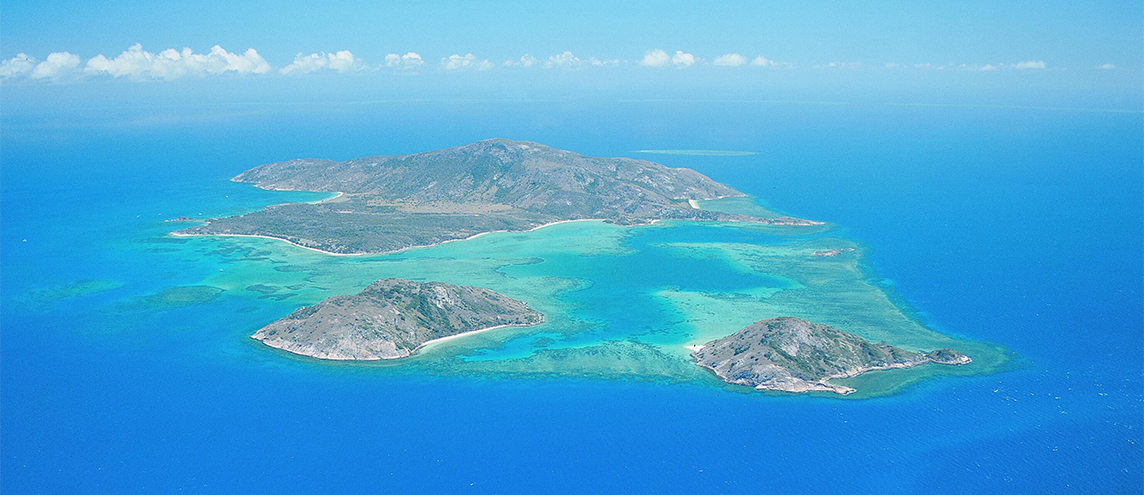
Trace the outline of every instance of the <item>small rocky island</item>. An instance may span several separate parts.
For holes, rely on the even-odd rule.
[[[233,217],[208,219],[205,224],[178,231],[175,235],[253,235],[282,239],[300,246],[338,254],[383,253],[416,246],[426,246],[494,231],[525,231],[554,222],[594,218],[628,226],[663,220],[739,221],[785,225],[822,225],[813,221],[789,217],[762,218],[692,208],[691,201],[745,195],[694,171],[637,159],[590,157],[532,142],[491,139],[459,147],[406,155],[365,157],[341,162],[321,159],[299,159],[258,166],[234,177],[232,181],[253,183],[262,189],[343,193],[327,202],[278,204],[256,212]]]
[[[504,326],[521,326],[540,323],[542,315],[532,310],[523,302],[484,288],[429,282],[423,283],[399,279],[384,279],[373,283],[356,295],[332,297],[316,305],[297,309],[293,313],[258,330],[251,337],[267,345],[293,353],[327,360],[379,360],[407,357],[429,341]]]
[[[697,364],[709,369],[726,382],[750,386],[757,389],[793,392],[824,391],[845,394],[855,392],[852,388],[828,383],[831,379],[851,377],[869,371],[911,367],[925,363],[958,365],[972,362],[969,357],[950,348],[929,352],[912,352],[882,343],[872,344],[857,336],[828,326],[790,317],[780,317],[758,321],[726,337],[709,342],[692,354]]]

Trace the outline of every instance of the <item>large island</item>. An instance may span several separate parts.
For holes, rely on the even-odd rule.
[[[628,225],[673,219],[684,220],[735,221],[791,225],[815,225],[821,223],[790,217],[764,218],[702,210],[692,207],[691,201],[745,195],[690,169],[669,167],[644,160],[590,157],[530,142],[491,139],[459,147],[407,155],[366,157],[341,162],[318,159],[300,159],[257,166],[231,179],[266,189],[343,193],[322,203],[293,203],[273,206],[245,215],[207,220],[205,224],[179,231],[175,235],[248,235],[281,239],[308,248],[339,254],[379,253],[461,239],[492,231],[525,231],[559,221],[598,219]]]

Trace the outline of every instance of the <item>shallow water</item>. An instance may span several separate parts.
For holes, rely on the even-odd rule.
[[[238,491],[389,490],[576,491],[792,491],[818,493],[1012,492],[1122,492],[1140,487],[1142,446],[1141,199],[1141,117],[985,109],[736,107],[697,104],[674,109],[628,104],[616,109],[500,105],[478,118],[471,110],[426,103],[360,108],[333,116],[260,113],[221,122],[140,126],[115,123],[78,129],[24,115],[3,116],[0,353],[0,483],[5,491]],[[809,233],[774,227],[676,224],[623,228],[596,222],[561,224],[526,234],[501,234],[382,256],[337,258],[260,238],[172,238],[165,217],[234,214],[285,200],[314,201],[323,195],[261,191],[225,179],[257,163],[300,156],[344,157],[440,148],[494,135],[530,139],[591,154],[625,156],[638,149],[756,150],[749,156],[655,155],[670,166],[689,166],[760,198],[765,207],[830,223]],[[255,329],[301,305],[357,290],[383,275],[483,285],[527,301],[553,317],[543,326],[486,333],[441,344],[404,363],[328,364],[268,349],[247,338]],[[722,385],[684,360],[682,345],[733,331],[758,317],[803,314],[874,339],[893,336],[906,346],[964,345],[988,373],[953,377],[937,366],[860,376],[850,386],[894,394],[860,400],[753,393]],[[821,260],[807,251],[852,246],[855,252]]]

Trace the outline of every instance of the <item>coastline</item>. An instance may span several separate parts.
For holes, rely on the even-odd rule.
[[[610,219],[598,218],[577,219],[561,220],[547,223],[525,230],[497,230],[478,233],[464,238],[450,239],[431,244],[409,246],[387,251],[351,253],[340,253],[328,251],[313,247],[302,245],[284,238],[257,234],[237,234],[225,233],[195,234],[181,233],[177,231],[168,233],[168,235],[176,237],[246,237],[259,238],[282,241],[303,249],[334,256],[341,256],[345,257],[393,254],[412,249],[436,247],[447,243],[471,240],[488,234],[499,233],[529,233],[547,227],[567,223],[593,221],[606,222]],[[631,225],[655,225],[665,219],[654,219],[641,224]],[[822,222],[809,221],[808,225],[818,225]],[[329,197],[326,201],[334,199]]]
[[[856,389],[842,385],[827,383],[831,380],[851,378],[870,372],[912,368],[918,366],[926,364],[942,364],[928,359],[923,361],[908,363],[898,363],[887,365],[870,367],[850,372],[843,372],[828,376],[814,382],[803,381],[806,385],[799,387],[790,387],[786,388],[761,384],[754,386],[754,390],[759,390],[792,393],[819,392],[830,392],[840,395],[848,395],[858,391]],[[750,385],[736,380],[730,380],[712,366],[694,361],[693,363],[708,370],[725,383],[736,385]],[[966,356],[966,360],[955,365],[962,365],[971,363],[972,359]],[[695,348],[696,353],[705,346],[684,346],[689,349]]]
[[[207,237],[249,237],[283,241],[300,248],[333,256],[358,256],[381,255],[398,253],[410,249],[436,247],[447,243],[470,240],[487,234],[498,233],[527,233],[551,226],[566,223],[586,221],[610,221],[605,218],[585,218],[577,219],[561,220],[547,223],[525,230],[497,230],[478,233],[464,238],[450,239],[430,244],[408,246],[387,251],[371,252],[339,253],[303,245],[285,238],[256,234],[224,234],[220,233],[204,234],[193,234],[174,232],[168,234],[175,237],[194,237],[198,236]],[[708,198],[702,200],[688,199],[689,206],[695,210],[704,210],[698,202],[722,199],[730,197],[750,197],[742,193],[737,196],[727,195]],[[310,204],[320,204],[333,201],[345,195],[343,191],[336,191],[332,197],[306,203]],[[259,183],[253,183],[254,187],[266,190],[281,191],[294,191],[291,189],[266,189]],[[649,221],[644,225],[654,225],[664,219],[654,219]],[[807,221],[811,225],[821,224],[821,222]],[[232,178],[231,182],[246,182],[244,181],[237,181]]]
[[[334,196],[327,198],[315,201],[308,202],[306,203],[313,204],[320,204],[332,201],[341,197],[346,194],[344,192],[336,191]]]
[[[471,335],[508,327],[524,327],[533,326],[544,322],[543,318],[536,323],[526,324],[510,324],[498,325],[456,334],[435,339],[430,340],[422,343],[411,350],[409,356],[412,356],[425,347]],[[394,359],[402,359],[400,358],[391,358]]]
[[[223,234],[219,233],[213,234],[190,234],[175,232],[171,232],[167,234],[174,237],[236,237],[259,238],[281,241],[303,249],[334,256],[361,256],[379,254],[387,254],[385,253],[339,253],[327,251],[316,248],[305,246],[283,238],[253,234]]]
[[[473,330],[426,341],[417,346],[404,356],[368,358],[364,359],[340,357],[321,357],[294,351],[276,342],[269,342],[252,335],[248,337],[263,345],[299,356],[325,361],[337,362],[341,363],[348,362],[393,361],[404,359],[413,356],[426,347],[450,340],[508,327],[527,327],[543,323],[543,319],[538,322],[530,324],[509,324],[499,325]]]
[[[337,253],[299,244],[284,238],[255,234],[225,234],[221,233],[201,234],[190,234],[174,231],[167,234],[174,237],[242,237],[259,238],[282,241],[297,247],[308,250],[333,256],[342,256],[347,257],[391,254],[413,249],[434,247],[453,242],[467,241],[484,235],[496,233],[527,233],[558,224],[588,221],[607,221],[607,219],[596,219],[580,219],[562,220],[543,224],[527,230],[500,230],[481,232],[468,237],[446,240],[431,244],[410,246],[388,251],[356,253]],[[659,221],[658,219],[648,223],[653,224]],[[334,199],[329,197],[326,201]]]

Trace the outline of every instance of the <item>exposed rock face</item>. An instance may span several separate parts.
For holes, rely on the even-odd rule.
[[[344,192],[343,196],[325,203],[280,205],[242,216],[209,220],[206,225],[184,229],[181,234],[260,235],[284,239],[300,245],[337,253],[377,253],[415,246],[422,246],[497,230],[521,231],[559,220],[602,219],[621,224],[636,224],[665,219],[700,220],[733,220],[788,225],[810,225],[819,223],[790,217],[758,218],[690,208],[689,200],[744,195],[693,170],[628,158],[595,158],[534,143],[494,139],[453,148],[408,155],[368,157],[341,162],[316,159],[301,159],[256,166],[231,180],[254,183],[264,189]]]
[[[251,337],[267,345],[301,355],[333,360],[374,360],[407,357],[427,341],[497,326],[534,324],[542,321],[542,316],[524,303],[488,289],[432,282],[422,283],[399,279],[383,279],[374,283],[356,295],[332,297],[316,305],[301,308],[255,332]]]
[[[711,370],[726,382],[751,386],[760,389],[792,392],[825,391],[846,394],[854,392],[851,388],[828,383],[829,379],[855,376],[868,371],[909,367],[928,362],[947,364],[965,364],[971,361],[969,357],[951,349],[942,349],[927,353],[909,351],[884,344],[872,344],[859,337],[827,326],[792,317],[780,317],[758,321],[729,336],[709,342],[692,355],[698,364]]]

